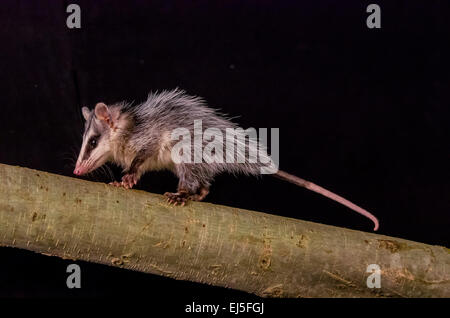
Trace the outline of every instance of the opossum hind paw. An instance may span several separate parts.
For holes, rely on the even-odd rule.
[[[167,198],[167,200],[166,200],[169,204],[173,204],[174,206],[179,205],[184,206],[187,202],[189,199],[190,195],[186,192],[179,192],[173,193],[167,192],[164,194]]]

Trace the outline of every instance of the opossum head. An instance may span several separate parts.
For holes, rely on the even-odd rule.
[[[73,173],[76,175],[83,175],[92,171],[101,166],[109,160],[111,156],[111,148],[110,137],[111,131],[114,127],[115,123],[109,107],[103,103],[98,103],[93,111],[89,110],[86,106],[82,108],[82,113],[85,120],[86,120],[81,149]]]

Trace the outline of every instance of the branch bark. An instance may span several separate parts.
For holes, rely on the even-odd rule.
[[[450,297],[450,258],[449,249],[386,236],[340,228],[262,213],[206,203],[190,202],[186,207],[173,207],[166,204],[163,196],[141,191],[119,189],[105,184],[86,181],[29,169],[0,164],[0,245],[21,248],[52,256],[93,262],[175,278],[237,289],[265,297]],[[377,264],[381,270],[381,288],[368,288],[366,283],[370,273],[365,272],[369,264]]]

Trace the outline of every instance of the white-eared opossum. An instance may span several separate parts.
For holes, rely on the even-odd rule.
[[[124,102],[107,106],[103,103],[98,103],[93,111],[83,106],[82,113],[86,121],[82,144],[74,172],[77,175],[82,175],[96,169],[109,161],[119,165],[125,170],[121,182],[112,182],[111,184],[129,189],[133,187],[146,171],[165,169],[173,171],[179,179],[177,193],[165,193],[170,203],[184,205],[187,200],[202,201],[208,193],[210,184],[217,174],[224,172],[258,175],[264,167],[270,166],[273,170],[274,176],[316,192],[338,202],[371,219],[375,226],[374,230],[378,230],[378,220],[372,214],[347,200],[315,184],[277,169],[267,153],[264,146],[248,135],[228,118],[213,109],[209,108],[201,98],[188,95],[182,90],[177,89],[149,95],[147,101],[139,105],[133,106]],[[191,138],[202,137],[204,133],[214,131],[224,137],[231,128],[235,133],[235,147],[232,152],[221,152],[223,141],[216,136],[192,145]],[[175,146],[179,147],[182,141],[173,137],[173,132],[180,128],[189,134],[182,144],[181,151],[172,151]],[[200,161],[193,159],[197,150],[202,155],[205,147],[209,147],[211,156],[222,160],[209,160],[203,157]],[[180,154],[185,160],[173,157],[174,152]],[[195,126],[201,122],[200,136]],[[184,152],[192,147],[194,155]],[[255,153],[259,159],[255,161]]]

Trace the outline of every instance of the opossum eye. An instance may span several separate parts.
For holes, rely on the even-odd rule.
[[[97,137],[93,137],[89,140],[89,144],[91,148],[95,148],[97,145]]]

